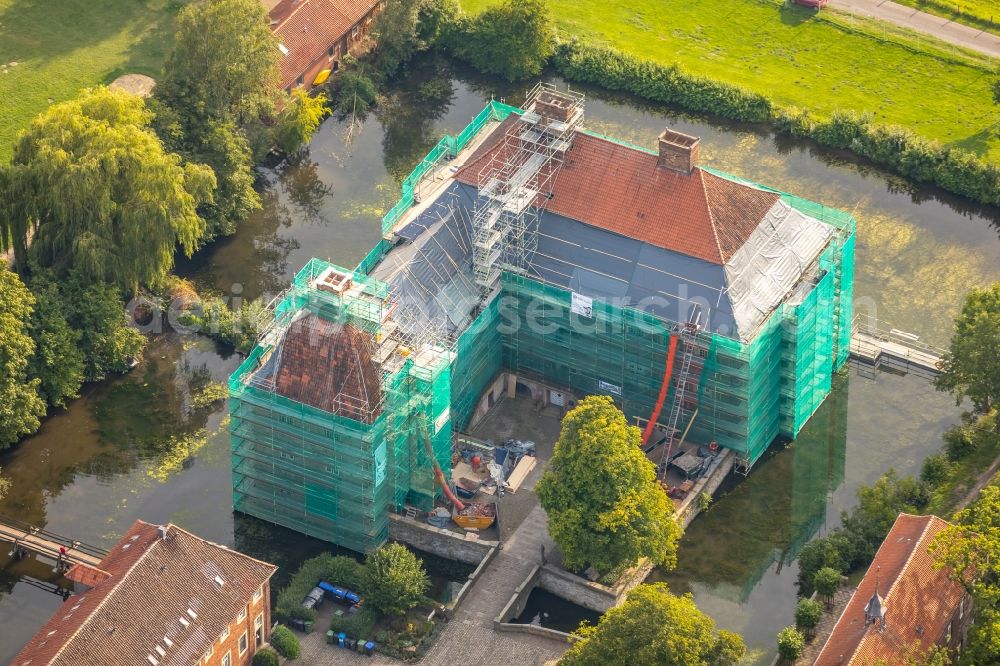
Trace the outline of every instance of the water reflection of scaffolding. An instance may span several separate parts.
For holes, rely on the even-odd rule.
[[[882,369],[904,374],[913,374],[931,379],[939,374],[944,351],[920,341],[919,336],[912,333],[892,328],[872,317],[859,315],[854,319],[850,344],[850,358],[861,375],[868,378],[874,378],[877,372]]]
[[[537,247],[537,222],[551,195],[552,185],[575,134],[583,119],[583,95],[569,91],[560,91],[550,84],[540,83],[528,95],[524,113],[516,117],[502,139],[503,145],[478,173],[478,189],[479,197],[473,219],[473,265],[475,278],[483,304],[498,290],[501,271],[506,268],[521,272],[526,271]]]

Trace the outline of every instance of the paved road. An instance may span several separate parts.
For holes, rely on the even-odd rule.
[[[942,17],[927,13],[887,0],[832,0],[829,6],[849,13],[876,18],[919,32],[931,35],[943,41],[977,51],[996,58],[1000,58],[1000,36],[961,24]],[[1000,17],[1000,7],[997,15]]]

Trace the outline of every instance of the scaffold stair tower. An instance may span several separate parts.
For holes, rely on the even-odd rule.
[[[583,95],[570,90],[562,91],[548,83],[539,83],[529,93],[522,113],[511,123],[502,140],[502,145],[492,156],[477,175],[479,198],[473,219],[473,261],[475,282],[480,291],[481,303],[486,303],[498,289],[502,270],[526,271],[537,248],[537,221],[552,193],[552,186],[574,137],[583,120]]]
[[[679,326],[679,343],[682,348],[681,362],[676,381],[674,397],[667,423],[668,429],[666,442],[659,467],[661,480],[665,481],[673,447],[679,444],[681,437],[681,416],[686,413],[694,414],[696,410],[699,387],[703,365],[698,354],[698,333],[703,328],[701,308],[696,305],[692,308],[688,321]]]

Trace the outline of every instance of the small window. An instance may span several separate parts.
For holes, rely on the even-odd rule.
[[[247,613],[246,609],[244,607],[239,613],[237,619],[237,623],[241,623],[246,619]]]
[[[247,633],[245,632],[240,636],[238,645],[239,649],[239,655],[241,656],[247,651],[248,647],[248,642]]]
[[[231,653],[227,652],[223,657],[221,662],[221,666],[232,666],[231,661]]]
[[[263,613],[259,614],[255,617],[254,625],[256,629],[260,629],[262,627],[263,621]]]
[[[229,626],[226,626],[221,633],[219,641],[220,643],[224,641],[228,638],[230,634],[230,630]]]
[[[328,57],[333,57],[334,55],[335,47],[331,45],[328,49]]]
[[[299,76],[296,80],[296,86],[302,86],[303,84],[304,79],[303,76]]]
[[[213,647],[210,646],[203,656],[203,658],[206,662],[210,659],[213,654],[214,650]]]
[[[262,593],[262,586],[256,589],[253,596],[253,601],[257,601],[261,599]]]

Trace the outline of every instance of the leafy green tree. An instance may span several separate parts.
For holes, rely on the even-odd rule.
[[[1000,282],[990,287],[982,289],[974,289],[967,294],[961,313],[956,319],[949,349],[942,359],[942,371],[935,379],[935,386],[954,395],[958,404],[966,397],[970,399],[976,412],[980,414],[989,413],[1000,398],[1000,342]]]
[[[811,635],[820,622],[823,612],[823,607],[820,603],[810,599],[800,599],[796,607],[795,614],[796,627],[801,630],[807,635]]]
[[[366,558],[363,590],[366,604],[370,604],[387,615],[402,615],[420,601],[429,586],[429,579],[420,560],[406,547],[397,543],[391,543],[371,552]]]
[[[0,267],[0,449],[9,447],[22,437],[36,431],[40,425],[40,419],[45,413],[45,404],[38,394],[40,379],[28,379],[27,372],[35,347],[28,333],[28,323],[32,315],[35,299],[17,275]]]
[[[816,572],[813,580],[813,584],[818,594],[827,600],[828,605],[842,582],[842,574],[838,571],[829,567],[823,567]]]
[[[952,579],[962,585],[973,598],[977,618],[969,633],[969,641],[963,653],[963,662],[972,664],[989,663],[1000,653],[1000,486],[990,485],[983,489],[975,502],[955,515],[954,523],[944,529],[935,537],[930,549],[935,559],[935,566],[946,569]]]
[[[452,22],[459,13],[458,5],[455,0],[388,0],[386,6],[377,19],[373,31],[376,42],[374,57],[375,67],[382,76],[387,78],[392,76],[417,53],[433,46],[446,26]]]
[[[521,80],[539,75],[555,50],[555,35],[548,9],[542,0],[507,0],[501,4],[492,6],[470,20],[466,19],[449,38],[449,47],[456,56],[467,61],[482,72],[501,76],[510,81]]]
[[[947,481],[951,474],[953,466],[946,455],[942,453],[938,453],[927,457],[924,461],[921,468],[921,481],[935,487],[940,485]]]
[[[283,625],[279,625],[272,630],[270,643],[272,647],[282,656],[289,660],[296,660],[301,654],[301,647],[298,639],[292,631],[287,627]]]
[[[672,505],[657,482],[654,465],[645,457],[640,447],[641,435],[638,428],[628,425],[623,414],[607,396],[588,396],[563,419],[561,432],[552,458],[536,489],[541,505],[548,512],[550,534],[563,553],[565,564],[571,568],[582,568],[589,565],[603,573],[634,563],[641,557],[647,557],[659,565],[670,568],[676,565],[677,544],[682,530],[674,519]]]
[[[319,126],[328,112],[326,95],[320,93],[312,97],[301,88],[296,88],[289,94],[283,97],[282,108],[278,115],[271,142],[285,153],[292,153],[307,143],[309,139]]]
[[[178,244],[190,255],[201,240],[205,226],[195,209],[200,202],[210,200],[215,183],[208,168],[180,162],[180,158],[165,151],[158,137],[148,128],[151,117],[142,100],[126,93],[100,88],[85,91],[78,99],[51,106],[18,136],[9,173],[7,210],[19,221],[14,225],[19,232],[34,231],[30,254],[41,266],[52,267],[60,277],[75,269],[87,280],[110,282],[128,290],[160,283],[171,269]],[[15,243],[15,249],[27,246],[26,236]],[[23,255],[17,259],[19,267],[25,267]]]
[[[363,72],[361,68],[349,64],[338,82],[335,95],[337,112],[345,116],[351,116],[357,119],[363,119],[377,100],[378,92],[375,82]]]
[[[253,187],[253,146],[258,146],[258,156],[269,151],[274,121],[279,51],[260,0],[207,0],[187,5],[178,18],[178,28],[164,72],[154,91],[157,131],[168,147],[191,161],[207,164],[214,172],[219,184],[215,199],[199,209],[207,221],[206,240],[230,234],[250,213],[261,208],[261,199]]]
[[[200,119],[230,120],[240,125],[256,122],[274,112],[274,92],[278,82],[278,43],[270,28],[266,12],[260,0],[206,0],[189,4],[179,14],[171,52],[155,90],[155,96],[176,110]]]
[[[737,634],[723,630],[716,630],[713,620],[697,607],[691,595],[677,596],[671,594],[665,583],[638,586],[630,592],[624,603],[607,611],[596,626],[582,626],[577,632],[583,639],[572,645],[559,662],[560,666],[596,666],[623,663],[623,655],[628,655],[627,662],[633,666],[727,666],[738,663],[746,653],[742,638]]]
[[[794,627],[787,627],[778,632],[777,637],[777,644],[778,652],[782,659],[793,662],[802,656],[805,645],[805,639],[801,632]]]
[[[69,315],[69,324],[81,334],[80,345],[85,357],[84,376],[87,382],[103,380],[108,374],[127,372],[133,361],[139,358],[146,342],[145,337],[129,324],[128,315],[122,306],[121,293],[115,286],[99,282],[88,284],[81,274],[74,274],[67,282],[64,301],[72,306]]]
[[[62,297],[57,284],[41,271],[36,271],[33,276],[31,288],[36,300],[36,306],[30,321],[29,331],[36,348],[29,367],[29,375],[40,380],[40,394],[52,406],[64,406],[67,399],[75,398],[84,380],[85,356],[80,344],[82,334],[71,327],[67,320],[67,316],[71,309]]]

